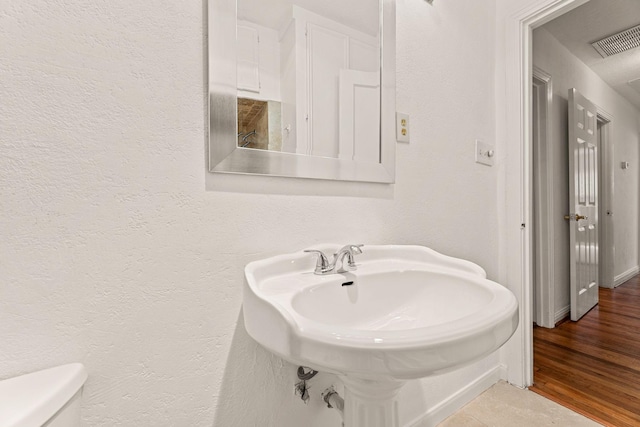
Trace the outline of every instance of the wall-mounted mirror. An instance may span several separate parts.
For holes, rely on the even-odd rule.
[[[393,0],[323,0],[209,0],[209,171],[217,172],[392,183],[395,175],[395,8]]]

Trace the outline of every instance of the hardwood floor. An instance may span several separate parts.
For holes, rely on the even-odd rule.
[[[599,304],[577,322],[565,321],[553,329],[534,327],[534,385],[529,389],[607,426],[626,427],[640,427],[640,276],[636,276],[615,289],[599,289]]]

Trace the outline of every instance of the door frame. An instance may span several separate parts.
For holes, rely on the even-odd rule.
[[[613,116],[596,104],[597,112],[598,136],[600,145],[599,166],[599,200],[600,204],[598,209],[599,221],[599,247],[599,287],[614,288],[615,284],[614,264],[615,254],[614,229],[616,217],[607,215],[608,210],[613,212],[614,188],[614,149],[611,136]]]
[[[532,251],[534,278],[533,319],[538,326],[549,328],[553,328],[556,322],[555,315],[554,271],[555,261],[555,246],[553,242],[555,232],[554,225],[554,205],[553,201],[554,179],[553,164],[550,157],[552,148],[551,134],[553,91],[552,76],[534,65],[532,83],[533,88],[532,97],[536,97],[538,102],[538,123],[532,123],[532,127],[538,125],[538,142],[532,140],[532,150],[537,151],[537,161],[533,165],[533,177],[538,185],[533,188],[538,203],[533,204],[533,231],[535,235],[532,243],[534,247]]]

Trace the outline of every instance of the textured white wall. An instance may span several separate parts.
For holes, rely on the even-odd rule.
[[[300,249],[318,242],[415,243],[480,263],[494,279],[498,272],[497,169],[474,164],[473,145],[476,138],[491,142],[495,139],[494,90],[494,0],[446,0],[430,6],[422,0],[398,0],[397,109],[411,114],[412,144],[398,145],[397,182],[394,186],[210,175],[206,172],[205,33],[203,2],[37,0],[0,3],[0,218],[0,378],[72,361],[83,361],[89,369],[82,414],[87,425],[194,426],[335,426],[338,416],[315,402],[306,407],[293,397],[294,368],[260,349],[245,333],[241,318],[242,270],[247,262],[278,253]],[[418,417],[443,396],[450,395],[498,363],[496,355],[461,371],[429,380],[411,382],[403,392],[401,418],[406,422]],[[322,376],[313,392],[317,395],[333,378]]]
[[[614,275],[619,275],[638,266],[639,174],[640,167],[639,160],[640,133],[637,122],[638,111],[629,102],[616,92],[583,63],[574,56],[563,46],[544,28],[538,28],[533,33],[533,58],[534,64],[552,75],[554,95],[552,113],[552,126],[554,177],[556,181],[554,196],[556,240],[555,244],[558,261],[555,265],[555,306],[558,311],[570,304],[569,283],[569,264],[568,223],[562,219],[569,209],[568,198],[567,134],[568,106],[568,90],[574,87],[612,117],[611,130],[611,141],[614,146],[614,198],[613,202],[615,255],[614,264]],[[619,165],[623,161],[629,161],[631,165],[630,169],[622,170]]]

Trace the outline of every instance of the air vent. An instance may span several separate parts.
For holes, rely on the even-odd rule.
[[[599,53],[604,58],[635,48],[640,47],[640,25],[633,27],[595,42],[591,44]]]

